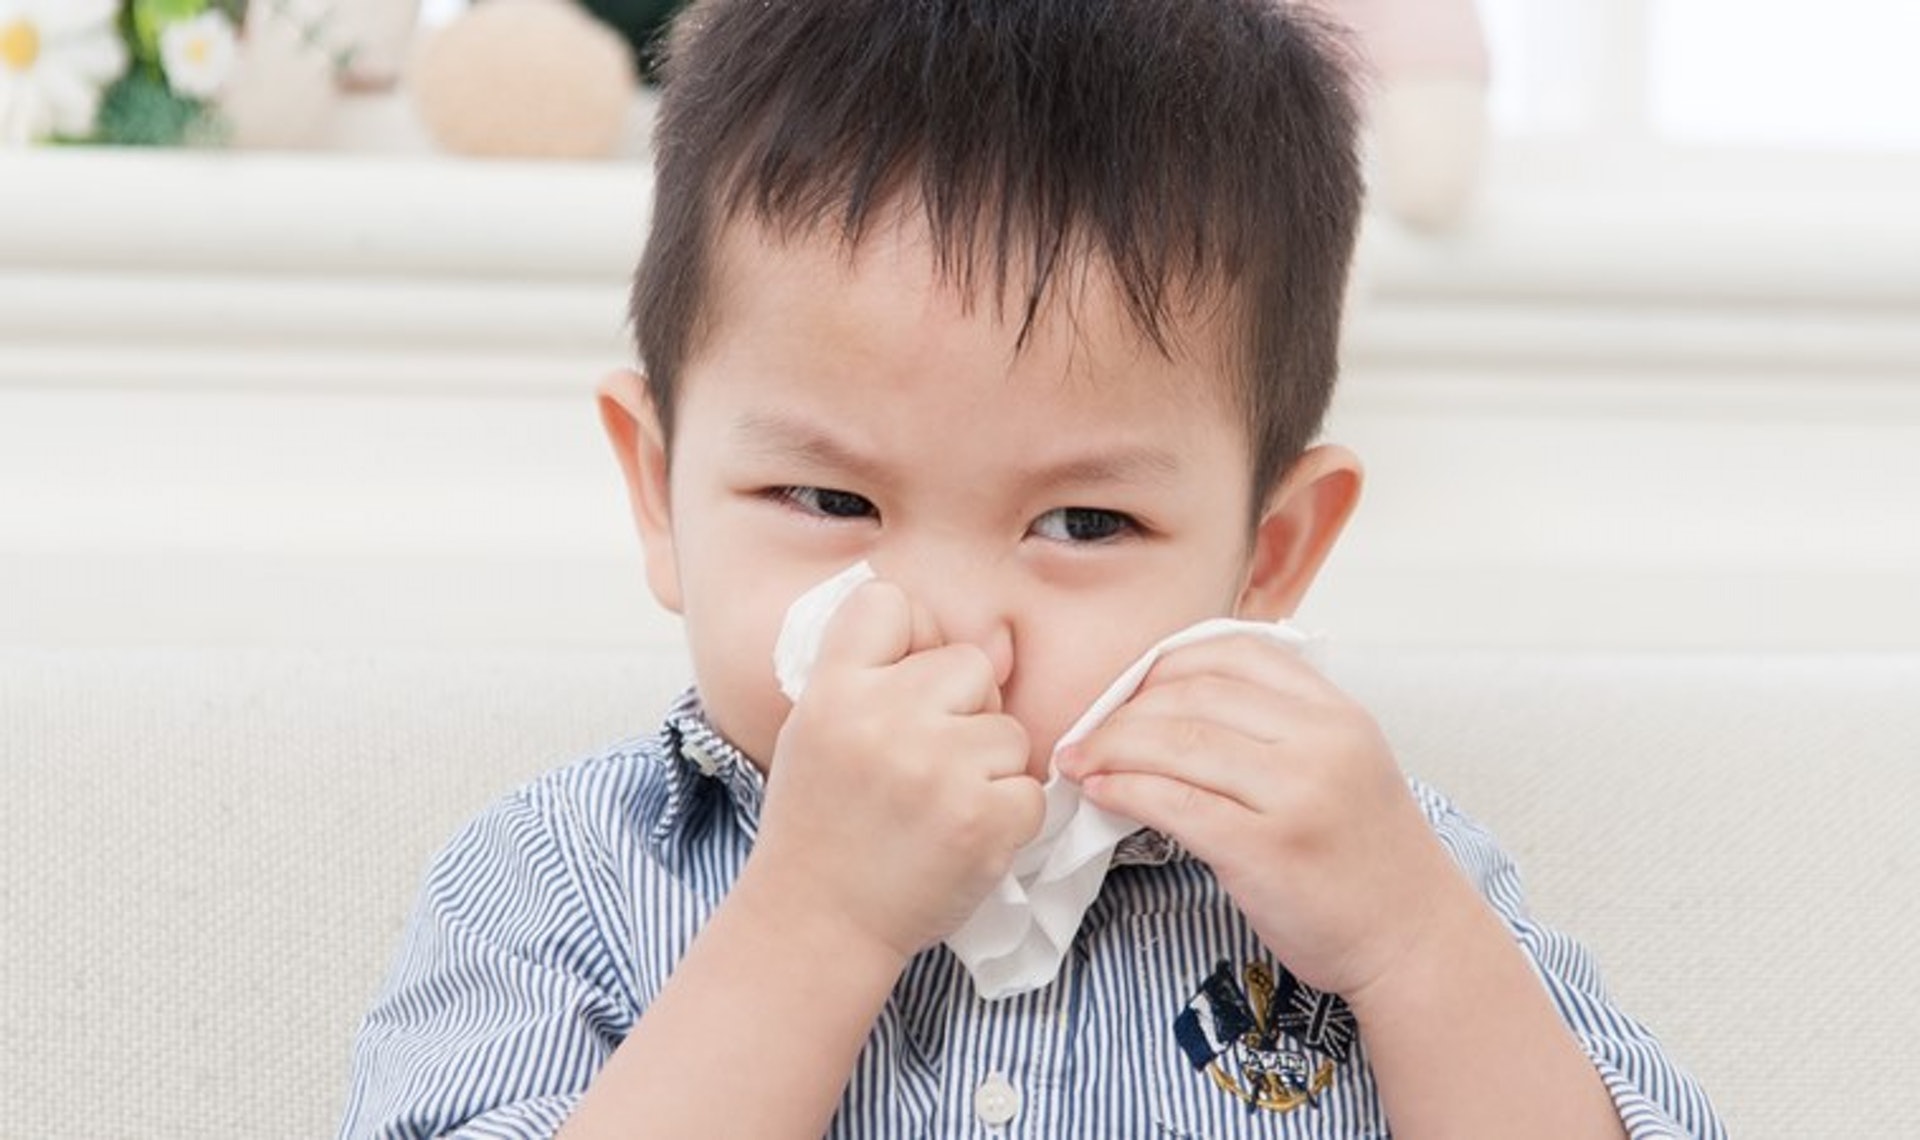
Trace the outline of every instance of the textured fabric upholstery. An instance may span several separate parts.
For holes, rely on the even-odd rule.
[[[349,1038],[382,973],[427,857],[467,815],[524,778],[626,735],[649,731],[686,674],[678,653],[529,652],[482,655],[0,650],[0,847],[5,950],[0,962],[0,1136],[51,1137],[324,1136],[340,1108]],[[1919,931],[1920,655],[1787,657],[1334,652],[1330,671],[1375,709],[1406,766],[1443,787],[1498,834],[1526,872],[1538,911],[1596,947],[1617,993],[1706,1084],[1738,1137],[1898,1134],[1920,1126],[1920,1089],[1905,1064],[1920,1009]]]

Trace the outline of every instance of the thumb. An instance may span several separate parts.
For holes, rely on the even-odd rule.
[[[917,609],[897,585],[875,579],[857,586],[828,618],[821,635],[816,667],[831,665],[871,667],[889,666],[921,648]]]

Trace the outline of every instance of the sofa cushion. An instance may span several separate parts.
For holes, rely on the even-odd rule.
[[[534,773],[651,728],[687,674],[679,650],[462,654],[170,650],[0,651],[0,831],[7,949],[0,972],[0,1068],[9,1097],[6,1133],[33,1137],[326,1135],[341,1107],[350,1038],[385,968],[427,859],[464,818]],[[1584,937],[1598,952],[1616,993],[1703,1081],[1740,1137],[1807,1135],[1811,1103],[1826,1134],[1885,1133],[1889,1121],[1920,1122],[1920,1089],[1904,1072],[1909,1028],[1920,1020],[1920,969],[1907,949],[1920,928],[1920,831],[1907,820],[1920,782],[1920,655],[1765,657],[1334,652],[1329,671],[1374,708],[1408,768],[1438,784],[1495,831],[1521,863],[1540,914]]]

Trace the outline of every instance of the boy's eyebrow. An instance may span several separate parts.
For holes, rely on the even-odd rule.
[[[1028,482],[1040,487],[1119,483],[1164,482],[1178,474],[1181,466],[1178,456],[1168,449],[1140,445],[1071,459],[1035,470],[1028,477]]]
[[[771,458],[803,461],[811,465],[845,472],[861,478],[874,479],[881,475],[879,464],[870,458],[855,453],[835,439],[800,420],[776,413],[748,411],[735,420],[732,434],[735,440],[745,448]]]
[[[800,420],[776,413],[750,410],[736,418],[732,435],[741,446],[766,456],[798,460],[864,478],[877,479],[883,474],[880,463],[854,452],[835,439]],[[1143,445],[1076,457],[1023,473],[1022,481],[1032,486],[1041,487],[1121,482],[1163,482],[1177,474],[1182,466],[1176,452],[1162,447]]]

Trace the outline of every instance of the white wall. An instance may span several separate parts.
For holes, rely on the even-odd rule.
[[[475,165],[412,157],[38,152],[0,159],[0,643],[629,644],[675,636],[648,603],[589,395],[597,374],[627,362],[623,283],[643,234],[648,185],[644,165]],[[1365,243],[1346,385],[1330,431],[1369,460],[1372,483],[1359,520],[1309,603],[1308,619],[1348,643],[1706,647],[1920,646],[1920,252],[1920,162],[1885,157],[1780,168],[1721,159],[1647,169],[1542,147],[1496,153],[1477,220],[1451,238],[1416,238],[1377,221]]]

